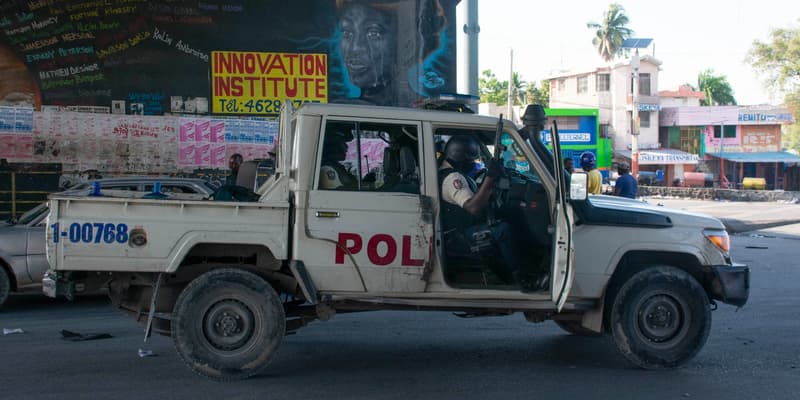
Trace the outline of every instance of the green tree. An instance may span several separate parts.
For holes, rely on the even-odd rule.
[[[629,19],[625,14],[625,10],[620,4],[612,3],[604,14],[602,22],[588,22],[586,27],[595,31],[595,36],[591,42],[597,49],[599,54],[606,62],[610,62],[620,54],[623,41],[632,35],[633,31],[625,26],[629,23]]]
[[[537,87],[536,81],[529,82],[527,86],[526,96],[526,100],[527,104],[537,104],[541,105],[546,108],[550,107],[549,106],[549,102],[550,80],[542,80]]]
[[[697,82],[697,86],[705,95],[705,99],[701,101],[701,105],[708,106],[737,105],[737,103],[734,97],[733,91],[728,81],[726,76],[715,74],[712,69],[707,69],[698,74]]]
[[[479,80],[479,87],[480,101],[484,103],[507,104],[507,97],[508,92],[507,81],[499,81],[492,71],[487,69],[483,71]]]
[[[784,93],[784,103],[793,111],[796,121],[800,121],[800,27],[772,29],[769,42],[754,41],[748,55],[747,61],[764,79],[768,88],[778,93]],[[796,123],[787,129],[786,133],[783,137],[784,141],[784,147],[800,151],[800,125]]]

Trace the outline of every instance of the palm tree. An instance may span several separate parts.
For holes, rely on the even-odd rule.
[[[716,75],[712,69],[707,69],[698,74],[698,81],[697,85],[700,91],[705,92],[705,100],[701,100],[701,105],[708,106],[737,105],[732,89],[725,75]]]
[[[599,55],[608,63],[619,55],[623,41],[628,38],[633,34],[632,30],[626,27],[629,21],[624,9],[620,4],[612,3],[604,14],[602,23],[592,22],[587,23],[587,28],[595,30],[595,36],[592,41],[593,45],[597,48]]]
[[[516,105],[522,105],[527,104],[526,93],[527,82],[523,81],[519,73],[514,71],[512,75],[511,86],[513,103]]]

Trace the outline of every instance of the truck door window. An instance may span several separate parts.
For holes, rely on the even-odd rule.
[[[319,175],[319,189],[328,190],[397,192],[420,194],[418,130],[416,125],[364,122],[350,122],[330,121],[326,124],[323,140],[322,158]]]
[[[518,143],[508,134],[504,133],[501,137],[501,144],[505,145],[505,150],[502,155],[503,163],[506,168],[512,169],[539,182],[539,178],[535,171],[531,166],[527,157]]]

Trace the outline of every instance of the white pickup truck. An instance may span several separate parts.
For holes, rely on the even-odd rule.
[[[495,118],[453,112],[343,105],[308,105],[282,112],[275,175],[257,190],[260,197],[254,202],[130,198],[121,196],[52,195],[47,234],[47,256],[51,266],[45,278],[45,292],[52,297],[107,287],[114,305],[131,313],[151,331],[173,336],[179,356],[196,372],[216,380],[242,379],[262,371],[273,357],[284,335],[317,320],[328,320],[338,311],[397,310],[450,310],[468,318],[522,312],[529,322],[552,320],[569,333],[586,335],[609,333],[624,356],[635,365],[646,369],[672,368],[690,361],[706,342],[716,301],[743,306],[749,294],[749,268],[731,263],[728,237],[723,225],[714,218],[650,205],[641,201],[585,194],[586,175],[564,176],[556,134],[552,154],[539,140],[545,117],[538,106],[530,106],[522,128]],[[549,272],[549,286],[532,289],[503,277],[504,259],[497,250],[501,243],[479,236],[465,237],[442,220],[441,149],[437,145],[457,136],[478,142],[482,161],[501,155],[504,172],[494,183],[487,221],[506,221],[521,244],[523,269]],[[475,182],[489,181],[479,172]]]

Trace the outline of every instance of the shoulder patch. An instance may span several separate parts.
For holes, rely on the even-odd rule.
[[[461,180],[462,179],[454,179],[453,181],[453,185],[456,190],[459,190],[463,188],[463,184]]]
[[[332,169],[330,169],[326,171],[326,177],[330,180],[335,180],[337,179],[336,172]]]

